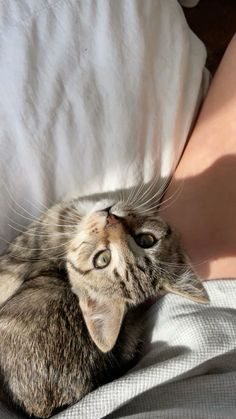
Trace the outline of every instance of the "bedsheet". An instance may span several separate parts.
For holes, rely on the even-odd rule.
[[[141,181],[146,182],[155,176],[168,177],[179,159],[207,83],[207,76],[204,69],[206,54],[204,45],[190,30],[185,20],[181,7],[176,0],[9,0],[0,2],[0,239],[0,252],[4,249],[9,241],[36,216],[48,206],[62,198],[85,195],[128,187]]]

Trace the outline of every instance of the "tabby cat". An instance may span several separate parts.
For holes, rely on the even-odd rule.
[[[97,387],[127,371],[136,361],[141,349],[144,336],[141,303],[164,292],[171,292],[185,296],[198,302],[208,302],[207,294],[191,267],[185,254],[181,248],[177,234],[154,212],[150,212],[145,206],[133,207],[126,202],[94,202],[83,200],[75,200],[58,204],[51,208],[10,244],[5,254],[0,257],[0,379],[1,399],[31,415],[42,418],[48,418],[55,410],[72,404]]]

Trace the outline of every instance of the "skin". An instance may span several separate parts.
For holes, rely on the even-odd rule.
[[[236,36],[234,36],[229,46],[214,78],[194,129],[169,187],[164,198],[160,214],[165,219],[181,233],[183,245],[200,277],[209,280],[220,278],[236,278],[236,148]],[[165,200],[170,198],[175,194],[173,198],[165,204]]]

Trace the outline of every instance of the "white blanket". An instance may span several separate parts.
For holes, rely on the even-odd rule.
[[[2,0],[0,4],[0,210],[0,252],[5,246],[6,242],[18,233],[9,224],[20,230],[36,215],[47,206],[65,196],[84,195],[127,187],[141,181],[147,181],[156,175],[168,176],[180,157],[201,98],[204,85],[204,68],[206,53],[203,45],[188,28],[181,7],[175,0]]]

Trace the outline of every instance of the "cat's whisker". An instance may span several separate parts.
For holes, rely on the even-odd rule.
[[[139,210],[138,209],[143,207],[147,208],[147,204],[152,202],[155,198],[157,202],[156,206],[157,204],[158,206],[158,202],[159,203],[164,192],[164,187],[161,187],[161,188],[157,190],[155,194],[145,201],[144,202],[143,200],[141,204],[137,206],[136,204],[135,209],[135,210]],[[163,193],[162,191],[163,188]],[[150,194],[150,191],[149,192]]]
[[[57,217],[53,215],[51,214],[52,213],[48,214],[48,219],[52,218],[52,219],[57,221],[58,223],[59,219],[62,221],[73,223],[76,223],[76,225],[81,221],[81,217],[75,215],[74,217],[70,216],[72,217],[65,215],[67,216],[59,215],[59,217]]]
[[[49,204],[50,206],[45,205],[44,203],[37,198],[34,197],[34,201],[38,202],[38,204],[45,208],[45,212],[46,211],[56,204],[58,203],[54,200],[56,199],[51,200],[53,199],[48,198],[48,195],[46,199],[47,199],[47,201],[51,204]],[[32,202],[26,199],[26,202],[27,200],[30,204]]]
[[[17,257],[17,262],[26,263],[47,263],[52,263],[62,264],[64,265],[66,259],[66,255],[64,254],[60,254],[56,257],[51,258],[43,257],[35,257],[31,256],[26,258],[18,256]],[[33,269],[33,266],[32,267]]]
[[[143,199],[146,195],[154,186],[156,181],[158,180],[158,176],[157,179],[154,177],[154,178],[150,183],[149,187],[145,190],[143,194],[142,195],[142,190],[147,186],[142,182],[141,182],[137,190],[137,192],[135,196],[134,197],[132,204],[137,207],[137,205],[142,198],[143,201]]]
[[[182,180],[182,181],[179,185],[175,190],[171,196],[161,201],[161,205],[162,205],[171,200],[175,195],[179,194],[183,191],[184,185],[184,180]]]
[[[17,248],[26,250],[35,251],[47,251],[57,249],[67,245],[68,247],[68,244],[73,242],[74,238],[55,246],[50,246],[45,248],[43,247],[34,248],[30,247],[26,247],[22,246],[15,242],[12,242],[11,245]],[[4,241],[6,241],[5,239]],[[52,255],[51,257],[53,257]]]
[[[31,223],[35,221],[36,223],[38,220],[36,216],[34,217],[29,217],[25,215],[20,212],[15,208],[8,202],[8,206],[11,210],[13,212],[18,215],[22,218],[29,220]]]
[[[21,262],[43,261],[50,262],[48,261],[59,260],[64,260],[65,257],[67,252],[66,251],[66,250],[54,256],[50,255],[46,258],[45,255],[37,257],[28,255],[25,258],[20,255],[15,255],[16,260],[23,261]],[[51,247],[45,248],[47,249],[41,248],[30,248],[21,246],[9,241],[2,237],[0,237],[0,240],[8,244],[12,245],[16,248],[22,250],[28,250],[37,251],[41,250],[46,251],[54,249],[52,250],[62,246]]]
[[[180,275],[178,274],[176,274],[172,272],[170,272],[159,266],[155,268],[154,266],[153,271],[158,274],[160,274],[160,271],[164,273],[168,276],[170,276],[174,278],[179,278]],[[186,269],[186,273],[189,272],[191,271],[188,269]]]
[[[162,205],[162,202],[160,205],[160,209],[157,211],[160,212],[160,213],[168,208],[170,208],[179,198],[179,196],[182,191],[182,190],[177,194],[175,194],[176,196],[174,200],[173,199],[174,194],[173,196],[172,194],[172,201],[171,199],[168,205]]]
[[[123,204],[124,200],[124,192],[122,189],[119,194],[120,196],[120,200]]]
[[[125,195],[124,198],[123,203],[124,201],[127,205],[127,206],[131,205],[131,200],[137,186],[138,185],[133,185],[135,186],[132,186],[127,189],[126,190],[127,194],[125,199]],[[129,173],[129,170],[133,163],[134,162],[130,162],[130,164],[128,164],[126,169],[126,173]]]
[[[140,208],[148,209],[147,203],[149,203],[150,206],[155,199],[156,197],[156,205],[158,205],[160,201],[160,198],[158,198],[159,194],[159,191],[158,191],[152,196],[154,197],[152,197],[146,201],[143,200],[143,197],[139,198],[142,199],[142,203],[134,207],[134,210],[138,212],[140,212]]]
[[[131,205],[135,206],[135,202],[137,202],[137,199],[139,195],[140,195],[142,190],[144,186],[144,183],[142,182],[135,187],[134,188],[131,201],[130,200],[130,205]]]
[[[137,186],[133,186],[130,191],[128,197],[126,201],[127,205],[127,206],[132,205],[132,201],[134,193],[135,193],[135,188],[136,190]]]
[[[65,232],[47,233],[39,233],[41,234],[31,231],[31,232],[28,230],[27,229],[25,230],[20,229],[14,226],[9,223],[8,222],[8,226],[12,229],[20,233],[30,235],[36,237],[51,237],[49,238],[59,237],[57,236],[61,237],[71,235],[69,236],[73,235],[76,236],[77,234],[77,232],[73,233],[74,232]]]
[[[81,221],[80,220],[79,214],[72,214],[64,216],[57,213],[56,208],[54,211],[53,207],[49,209],[47,209],[48,215],[51,218],[58,221],[58,219],[59,217],[64,220],[73,222],[77,221]],[[41,213],[41,215],[43,215],[45,214],[45,210],[41,210],[38,208],[38,209]],[[33,205],[36,209],[37,207],[32,203],[32,207]]]
[[[27,247],[21,246],[15,243],[12,243],[12,246],[18,249],[34,251],[46,251],[53,250],[63,247],[61,246],[65,246],[65,243],[61,244],[57,246],[55,246],[44,248],[43,247],[37,248],[30,248],[30,249]],[[53,258],[53,256],[50,257]]]
[[[17,202],[7,186],[3,180],[3,183],[9,196],[10,196],[11,200],[17,207],[23,211],[23,214],[22,214],[17,210],[8,202],[8,205],[13,212],[25,219],[27,219],[32,222],[34,221],[36,222],[38,221],[38,217],[27,210],[21,205]],[[76,221],[75,219],[71,217],[71,221]],[[24,215],[24,214],[25,213],[26,214],[29,216]],[[77,219],[79,220],[78,216]],[[54,225],[56,225],[55,223]],[[75,216],[76,218],[76,215]],[[69,217],[68,218],[69,220]]]
[[[162,261],[158,261],[158,265],[159,264],[169,267],[173,267],[178,268],[185,266],[189,266],[189,264],[187,263],[179,262],[181,263],[166,262]]]
[[[44,221],[41,219],[36,219],[32,220],[32,219],[26,216],[25,216],[12,207],[13,208],[11,208],[13,212],[22,218],[23,218],[30,221],[32,223],[38,224],[41,225],[53,226],[60,227],[65,227],[65,225],[63,224],[48,223]],[[76,224],[72,225],[66,225],[66,228],[73,228],[78,225]]]
[[[150,200],[150,202],[156,198],[156,195],[158,199],[156,199],[158,205],[163,202],[162,199],[164,195],[173,181],[168,178],[166,178],[166,180],[162,183],[160,187],[157,191],[148,201],[144,201],[142,196],[142,201],[141,205],[137,206],[136,205],[136,210],[141,207],[147,206],[147,204]],[[173,195],[174,195],[178,192],[179,188],[177,188],[177,189]],[[180,189],[181,187],[183,185],[180,185]],[[171,197],[167,199],[171,199]],[[158,183],[158,178],[157,181]]]
[[[140,200],[142,205],[145,196],[151,193],[152,189],[157,189],[157,193],[161,195],[161,197],[168,185],[170,180],[169,177],[164,179],[161,178],[159,172],[156,173],[156,174],[150,182],[149,186],[143,185],[146,189],[143,194],[138,197],[137,202],[134,203],[135,206],[136,204],[136,207]]]
[[[30,256],[26,258],[24,258],[20,256],[17,255],[17,261],[21,262],[30,263],[28,262],[32,263],[41,262],[48,262],[53,260],[54,261],[65,261],[66,255],[63,253],[53,257],[48,258],[44,257],[38,257],[38,258]]]
[[[157,212],[158,208],[160,204],[157,203],[157,204],[151,207],[143,209],[140,211],[139,209],[139,213],[140,215],[147,214],[152,214],[156,212]]]
[[[21,205],[18,203],[17,202],[13,196],[11,195],[10,195],[12,202],[14,202],[15,205],[25,213],[31,217],[30,219],[32,220],[37,219],[37,216],[33,214],[27,210]],[[11,207],[10,203],[9,206],[12,210],[13,207]]]
[[[43,203],[34,197],[34,202],[31,201],[27,199],[25,199],[29,204],[34,206],[34,207],[42,212],[44,212],[48,211],[51,207],[56,205],[56,202],[55,202],[51,200],[50,199],[51,203],[50,206],[48,206]],[[42,208],[43,206],[43,211],[40,207],[35,204],[35,200]]]
[[[34,228],[32,227],[31,227],[28,225],[21,224],[16,221],[7,215],[6,216],[6,217],[10,223],[12,223],[16,225],[26,231],[27,229]]]
[[[38,219],[38,217],[30,212],[20,204],[17,202],[13,195],[13,194],[8,187],[6,183],[5,183],[3,179],[2,182],[6,190],[6,191],[11,199],[12,202],[26,214],[30,217],[27,217],[19,212],[15,209],[9,204],[9,207],[16,213],[22,217],[31,221],[37,221]],[[32,205],[31,201],[25,200],[27,201]],[[35,206],[35,204],[33,204],[33,206]],[[45,205],[46,209],[49,209],[46,207]],[[43,203],[42,205],[44,205]]]
[[[45,205],[41,203],[39,203],[43,208],[43,209],[39,207],[39,206],[35,204],[36,203],[29,200],[27,198],[26,201],[27,202],[41,213],[44,213],[50,209],[50,207],[48,207]],[[38,200],[37,202],[39,202]],[[34,199],[35,201],[35,198]]]
[[[49,217],[54,218],[58,220],[59,217],[69,221],[81,221],[81,217],[77,210],[74,208],[70,208],[70,213],[65,215],[61,214],[60,209],[58,212],[58,206],[55,206],[51,208],[45,213],[45,212],[42,214],[47,214],[48,216]],[[66,207],[65,209],[67,209]]]
[[[132,189],[130,196],[129,203],[129,205],[133,207],[134,206],[137,199],[137,198],[141,192],[141,191],[145,186],[144,182],[143,180],[139,180],[136,185],[133,186]],[[140,167],[140,172],[142,172],[142,170]]]
[[[152,179],[145,184],[144,181],[140,182],[139,189],[138,187],[137,192],[134,198],[133,203],[134,206],[137,205],[138,201],[139,201],[139,197],[144,195],[145,196],[147,192],[148,194],[149,189],[152,189],[155,184],[158,180],[160,176],[158,172],[156,172],[156,173],[152,178]],[[143,189],[145,190],[143,195],[142,193]]]
[[[142,204],[144,198],[148,193],[150,194],[152,189],[160,182],[160,178],[158,172],[157,175],[151,180],[149,185],[146,189],[143,194],[141,194],[142,190],[147,186],[143,183],[139,189],[138,193],[135,198],[136,198],[136,202],[134,199],[133,205],[137,208],[140,201],[141,201]]]
[[[7,215],[6,214],[6,218],[12,223],[18,226],[23,228],[24,229],[31,229],[37,227],[37,224],[40,224],[40,226],[44,224],[44,225],[55,226],[64,226],[65,228],[69,227],[72,228],[72,227],[74,228],[78,225],[76,224],[62,224],[64,225],[59,224],[47,223],[47,224],[41,219],[36,220],[31,223],[29,224],[31,225],[24,225],[20,223],[19,223]]]
[[[139,209],[139,213],[142,214],[148,213],[149,211],[153,209],[158,209],[160,206],[159,212],[167,208],[176,202],[179,197],[179,196],[183,190],[183,183],[184,183],[183,181],[180,185],[170,197],[165,200],[158,203],[155,206],[151,207],[147,207],[141,211]],[[171,201],[169,205],[163,206],[163,203],[169,202],[167,201]],[[176,197],[175,198],[175,199],[172,198]]]
[[[178,268],[184,266],[189,267],[189,263],[182,263],[182,262],[178,264],[177,264],[170,262],[159,261],[159,263],[161,263],[163,265],[167,266],[174,267]],[[206,263],[209,262],[210,259],[209,258],[198,262],[192,262],[191,260],[191,265],[192,267],[196,267]]]
[[[124,189],[122,192],[123,199],[123,203],[126,203],[127,201],[126,195],[126,191]]]

